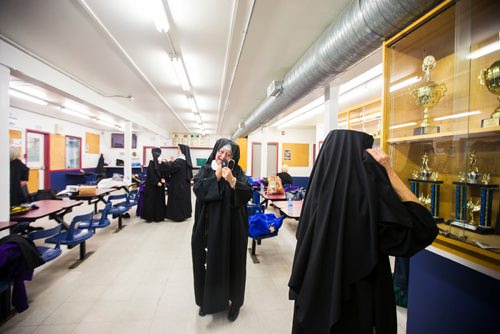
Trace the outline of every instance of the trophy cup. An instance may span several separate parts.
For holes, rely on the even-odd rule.
[[[422,122],[420,123],[420,127],[414,129],[414,135],[421,135],[441,132],[439,126],[432,125],[429,115],[429,109],[436,105],[447,90],[446,85],[442,83],[438,84],[430,80],[430,74],[436,65],[436,59],[430,55],[424,58],[422,65],[422,70],[425,72],[424,77],[424,82],[421,86],[411,89],[411,94],[417,105],[424,107],[424,116]]]
[[[480,84],[486,86],[487,88],[492,94],[499,95],[498,100],[500,103],[500,60],[493,63],[489,68],[481,70],[479,78]],[[500,126],[500,104],[493,112],[488,119],[483,119],[481,123],[481,127]]]

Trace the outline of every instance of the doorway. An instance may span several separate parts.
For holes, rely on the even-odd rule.
[[[48,133],[31,130],[26,130],[26,143],[27,165],[30,168],[28,186],[28,190],[30,193],[35,192],[38,190],[47,188],[48,178],[48,169],[47,171],[49,153],[48,144]]]
[[[252,177],[255,178],[261,177],[261,143],[257,142],[252,142]]]
[[[278,143],[276,142],[272,142],[267,144],[267,175],[276,175],[278,171]]]

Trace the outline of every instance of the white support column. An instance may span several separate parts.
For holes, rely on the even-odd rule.
[[[332,84],[324,87],[325,104],[324,123],[324,138],[332,130],[338,128],[339,96],[339,86]]]
[[[268,177],[267,164],[267,156],[268,152],[267,147],[268,138],[267,129],[266,127],[262,127],[261,130],[262,137],[261,146],[261,177]]]
[[[3,196],[0,196],[0,221],[9,221],[10,217],[9,213],[10,203],[10,169],[9,140],[9,96],[8,92],[9,88],[9,84],[10,70],[6,67],[0,65],[0,160],[3,166],[9,166],[9,167],[3,169],[3,171],[0,175],[0,187],[3,191]],[[8,232],[0,232],[0,238],[8,234]]]
[[[132,172],[131,162],[132,152],[132,122],[128,121],[125,123],[124,146],[125,151],[124,162],[124,180],[131,180]]]

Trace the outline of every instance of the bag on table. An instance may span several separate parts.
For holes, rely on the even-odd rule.
[[[269,176],[268,179],[268,188],[267,193],[271,195],[272,194],[283,194],[285,193],[284,190],[281,180],[278,176]]]
[[[276,233],[282,225],[283,217],[276,217],[273,213],[267,214],[263,214],[257,213],[248,217],[249,225],[249,237],[255,238],[271,234]]]

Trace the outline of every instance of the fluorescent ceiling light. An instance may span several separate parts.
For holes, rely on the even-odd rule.
[[[483,56],[496,51],[500,49],[500,40],[499,40],[485,46],[475,51],[470,53],[467,57],[469,59],[475,59]]]
[[[389,129],[395,129],[402,128],[415,125],[418,123],[415,122],[407,122],[409,123],[405,123],[396,125],[390,127]]]
[[[61,108],[61,111],[67,114],[78,117],[84,119],[89,119],[91,118],[87,115],[78,111],[73,110],[71,109],[65,108]]]
[[[96,119],[96,122],[103,125],[110,127],[116,127],[116,125],[115,124],[110,122],[106,120],[100,119]]]
[[[309,110],[306,114],[305,112],[298,116],[276,127],[279,129],[282,129],[298,123],[311,116],[313,116],[320,113],[324,111],[324,108],[321,108],[321,104],[319,107],[318,105],[315,109]]]
[[[199,113],[198,110],[196,102],[194,97],[192,96],[188,96],[187,98],[191,109],[194,114],[197,115]]]
[[[457,114],[453,114],[440,117],[434,118],[434,121],[438,121],[450,119],[465,117],[473,115],[479,114],[482,112],[477,110],[477,111],[466,112]]]
[[[13,89],[32,96],[36,97],[40,99],[45,100],[47,99],[47,95],[45,91],[43,91],[40,87],[21,81],[10,81],[9,83],[9,87]]]
[[[172,65],[177,76],[180,84],[183,90],[188,91],[186,92],[190,91],[190,86],[188,77],[186,72],[181,58],[179,57],[175,57],[171,58]]]
[[[408,79],[393,85],[390,87],[390,91],[391,93],[395,91],[403,88],[413,84],[420,81],[422,77],[418,76],[414,76],[414,77]]]
[[[379,64],[360,75],[345,83],[339,86],[339,95],[341,95],[364,83],[369,81],[377,77],[382,75],[382,64]]]
[[[25,93],[23,93],[13,89],[9,89],[9,95],[26,100],[27,101],[40,105],[47,106],[48,104],[48,102],[39,98],[35,97]]]
[[[376,88],[382,89],[383,81],[382,75],[376,76],[378,77],[373,78],[369,81],[362,84],[350,90],[339,96],[339,103],[347,103],[349,100],[358,99],[363,96],[364,96],[368,93],[373,93],[373,90],[378,89]]]
[[[64,103],[64,107],[72,110],[81,113],[85,114],[89,116],[93,116],[88,110],[88,108],[79,103],[69,100]]]
[[[274,127],[278,127],[285,123],[311,111],[320,106],[324,103],[324,96],[322,96],[304,106],[300,108],[294,112],[281,119],[272,125],[270,126]]]
[[[148,0],[143,3],[149,8],[149,11],[153,19],[155,25],[158,31],[166,33],[169,31],[170,27],[164,6],[162,0]]]

